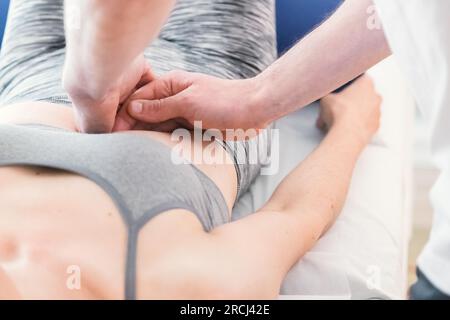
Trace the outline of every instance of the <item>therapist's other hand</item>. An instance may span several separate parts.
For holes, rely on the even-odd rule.
[[[86,74],[81,75],[74,67],[66,64],[64,75],[64,86],[73,104],[77,126],[79,131],[89,133],[104,133],[111,132],[113,128],[119,107],[138,89],[152,81],[154,77],[150,67],[148,63],[141,54],[117,81],[112,82],[107,89],[89,88],[89,79],[86,78]]]
[[[225,80],[201,74],[181,71],[173,71],[151,82],[134,93],[119,113],[115,124],[114,131],[121,131],[140,128],[158,129],[161,123],[166,129],[174,129],[178,126],[193,128],[196,122],[201,121],[202,129],[215,129],[223,131],[230,129],[264,129],[268,124],[258,120],[252,110],[258,106],[257,97],[258,86],[256,79],[240,80]]]
[[[369,76],[364,75],[343,91],[336,94],[331,94],[323,98],[320,103],[321,106],[319,118],[316,125],[321,129],[326,131],[331,129],[335,126],[339,126],[344,127],[355,135],[360,137],[363,143],[368,143],[379,128],[380,124],[381,108],[382,99],[375,90],[373,81]]]

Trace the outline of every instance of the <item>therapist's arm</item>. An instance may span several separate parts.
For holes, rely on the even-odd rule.
[[[82,131],[111,131],[119,104],[132,93],[141,80],[148,81],[151,76],[150,69],[142,55],[146,46],[157,36],[173,5],[176,0],[65,0],[67,50],[63,81],[65,86],[74,104],[77,118]]]
[[[372,30],[367,26],[371,16],[368,9],[373,5],[372,0],[347,0],[331,17],[260,75],[252,79],[229,81],[203,75],[180,72],[171,73],[143,88],[133,96],[127,110],[132,118],[122,111],[120,115],[131,126],[136,125],[136,120],[149,123],[159,122],[174,118],[183,118],[192,123],[197,120],[202,120],[204,128],[226,129],[231,128],[262,128],[271,122],[318,99],[356,77],[391,53],[382,30]],[[120,129],[128,129],[125,125]]]
[[[383,29],[369,29],[368,22],[371,17],[367,8],[373,5],[373,0],[346,0],[334,15],[297,45],[263,73],[258,80],[261,84],[260,99],[268,102],[262,117],[265,121],[274,120],[323,97],[361,74],[391,54]]]

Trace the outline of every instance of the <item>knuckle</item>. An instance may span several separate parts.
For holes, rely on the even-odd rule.
[[[144,113],[149,113],[151,114],[160,112],[162,109],[162,101],[160,100],[156,100],[149,102],[145,102],[144,105],[143,110],[144,108]]]

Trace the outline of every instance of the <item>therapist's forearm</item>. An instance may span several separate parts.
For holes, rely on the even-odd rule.
[[[259,114],[261,122],[268,123],[277,119],[322,97],[361,74],[391,53],[382,29],[371,30],[368,26],[368,20],[370,16],[368,8],[372,5],[372,0],[346,0],[344,4],[324,23],[300,42],[264,72],[254,80],[259,83],[259,103],[255,107],[253,114]]]
[[[175,0],[65,0],[66,14],[66,34],[67,44],[65,82],[70,88],[76,87],[94,98],[99,98],[107,92],[110,86],[115,83],[130,65],[144,50],[151,40],[157,36],[162,25],[170,12]],[[80,21],[74,25],[70,24],[72,17],[68,16],[73,13],[72,8],[76,8]]]

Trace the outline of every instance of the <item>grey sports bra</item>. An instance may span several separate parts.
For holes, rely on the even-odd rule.
[[[9,125],[0,124],[0,166],[9,166],[16,165],[49,167],[75,173],[90,179],[102,187],[114,201],[128,229],[128,237],[125,284],[125,299],[136,299],[136,267],[138,234],[145,224],[160,213],[175,209],[184,209],[196,214],[206,232],[229,221],[228,208],[220,190],[208,177],[191,164],[176,165],[172,161],[170,148],[149,138],[134,135],[120,134],[87,135],[41,125]]]

